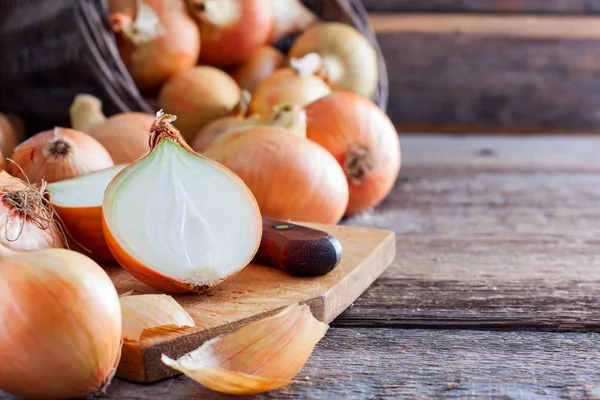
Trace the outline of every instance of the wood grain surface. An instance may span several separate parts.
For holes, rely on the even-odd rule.
[[[489,13],[501,14],[508,13],[557,14],[564,15],[595,14],[600,12],[600,3],[594,0],[471,0],[363,0],[364,5],[369,11],[384,12],[396,11],[409,12],[447,12],[454,13],[458,12]]]
[[[329,323],[350,305],[391,263],[395,254],[394,234],[388,231],[357,227],[310,224],[313,226],[337,237],[343,247],[343,256],[339,265],[327,275],[316,277],[297,277],[291,276],[276,268],[257,265],[248,266],[235,276],[204,295],[174,295],[175,299],[190,313],[197,326],[180,329],[162,327],[145,331],[139,341],[125,341],[116,376],[138,382],[150,382],[176,375],[176,371],[166,366],[160,359],[162,354],[177,358],[197,348],[207,340],[273,313],[295,302],[307,303],[316,319]],[[128,293],[138,294],[161,293],[142,283],[118,266],[105,267],[119,294]]]
[[[440,136],[402,135],[404,168],[391,196],[374,211],[345,220],[344,223],[386,228],[397,232],[397,255],[391,267],[335,322],[291,387],[255,398],[301,399],[428,398],[453,399],[593,399],[600,398],[598,359],[600,346],[600,211],[600,138],[579,136],[568,139],[557,137]],[[149,385],[138,385],[116,379],[108,391],[108,398],[133,399],[229,398],[208,391],[186,378],[180,377]]]
[[[507,16],[452,14],[411,14],[395,13],[371,15],[371,19],[388,67],[390,95],[388,111],[393,121],[400,129],[413,131],[522,133],[527,132],[600,132],[600,81],[596,78],[600,72],[600,17]]]
[[[600,371],[597,367],[597,360],[600,355],[600,339],[597,334],[509,332],[487,332],[435,330],[373,329],[355,329],[331,328],[324,340],[318,344],[309,361],[297,377],[297,383],[281,390],[251,398],[262,399],[463,399],[596,399],[600,397]],[[237,397],[219,395],[201,387],[189,379],[181,377],[157,385],[143,386],[117,381],[108,390],[108,399],[142,399],[155,398],[180,400],[193,398],[212,399],[233,399]]]

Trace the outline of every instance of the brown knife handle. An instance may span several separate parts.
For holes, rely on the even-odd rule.
[[[298,276],[317,276],[327,274],[338,265],[342,257],[342,246],[337,238],[323,231],[273,219],[263,217],[263,231],[261,243],[258,251],[253,261],[261,264],[276,267],[291,275]]]

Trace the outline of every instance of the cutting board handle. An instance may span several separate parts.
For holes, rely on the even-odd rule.
[[[342,246],[337,238],[323,231],[291,223],[263,217],[263,231],[261,244],[253,262],[265,265],[276,267],[293,276],[318,276],[326,274],[333,270],[339,263],[342,257]]]

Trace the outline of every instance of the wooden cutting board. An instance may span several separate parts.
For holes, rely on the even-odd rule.
[[[370,286],[373,281],[390,265],[395,255],[395,234],[388,231],[356,227],[306,224],[336,236],[342,244],[343,256],[340,265],[333,271],[325,276],[308,278],[292,277],[275,268],[251,264],[230,280],[202,295],[175,295],[175,299],[188,311],[196,323],[195,327],[173,329],[166,327],[146,330],[139,341],[125,341],[117,377],[138,382],[150,382],[177,375],[177,372],[164,365],[160,360],[161,353],[176,358],[200,346],[204,341],[232,330],[251,321],[261,318],[295,302],[307,303],[317,319],[329,323],[341,313]],[[107,266],[106,270],[113,281],[119,294],[131,291],[135,294],[160,293],[137,280],[119,266]]]

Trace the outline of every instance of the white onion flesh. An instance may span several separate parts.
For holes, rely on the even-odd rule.
[[[112,167],[74,178],[49,184],[47,189],[50,193],[53,204],[65,207],[94,207],[101,206],[104,195],[104,191],[110,182],[126,165],[123,164]]]
[[[131,165],[120,173],[107,188],[103,203],[103,210],[106,226],[124,251],[147,268],[178,280],[201,285],[215,283],[243,268],[252,257],[260,240],[260,214],[254,198],[243,182],[214,162],[190,152],[172,139],[164,139],[158,143],[148,156]]]

